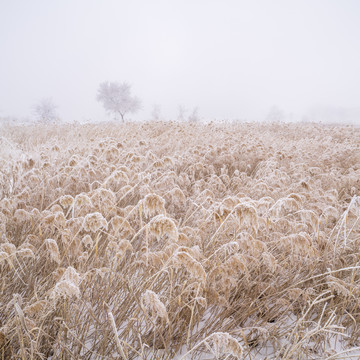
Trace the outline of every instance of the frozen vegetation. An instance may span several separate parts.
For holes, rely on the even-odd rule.
[[[348,126],[324,126],[313,124],[242,124],[153,122],[115,124],[2,126],[0,133],[0,359],[338,359],[351,358],[359,347],[360,320],[360,129]]]

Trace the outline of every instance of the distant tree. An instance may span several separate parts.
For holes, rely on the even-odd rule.
[[[285,115],[283,111],[278,107],[275,105],[271,107],[266,119],[270,122],[279,122],[284,121],[285,117]]]
[[[178,111],[177,120],[181,122],[186,122],[186,121],[195,123],[200,121],[200,118],[198,112],[198,107],[194,107],[191,113],[189,113],[187,108],[185,106],[181,105],[178,106]]]
[[[187,110],[184,105],[179,105],[178,108],[178,113],[177,120],[182,122],[186,120],[186,116]]]
[[[154,105],[153,106],[153,107],[151,115],[151,119],[155,121],[160,121],[162,118],[161,110],[161,106],[157,104],[156,104]]]
[[[188,121],[194,123],[199,122],[200,118],[198,112],[198,107],[195,107],[192,112],[188,118]]]
[[[34,114],[38,122],[45,124],[56,122],[58,119],[56,112],[57,107],[53,102],[51,98],[44,98],[34,105]]]
[[[141,102],[137,97],[131,96],[131,88],[129,84],[125,83],[121,84],[117,82],[104,82],[99,85],[97,96],[97,101],[102,103],[106,111],[115,115],[115,117],[120,116],[122,121],[125,122],[125,115],[129,113],[134,113],[138,111],[141,107]]]

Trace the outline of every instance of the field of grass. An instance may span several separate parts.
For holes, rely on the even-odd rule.
[[[0,359],[321,359],[349,359],[359,346],[360,325],[360,129],[348,126],[325,126],[313,124],[188,124],[153,122],[154,123],[2,127],[0,133]]]

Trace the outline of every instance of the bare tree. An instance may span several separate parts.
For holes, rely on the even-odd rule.
[[[119,114],[123,122],[125,121],[125,115],[128,113],[134,113],[138,111],[141,107],[141,103],[139,99],[131,95],[131,88],[129,84],[125,83],[120,84],[116,82],[104,82],[99,85],[97,96],[97,101],[101,102],[107,112],[112,113],[117,117]]]
[[[198,112],[198,107],[195,107],[190,115],[189,114],[188,121],[194,123],[201,121],[200,120],[200,118]]]
[[[284,121],[285,117],[284,113],[278,106],[274,105],[270,108],[270,109],[268,114],[266,118],[268,122],[279,122]]]
[[[42,123],[47,124],[58,121],[58,117],[56,113],[56,109],[57,107],[53,102],[51,98],[45,98],[41,100],[34,106],[34,113],[37,120]]]
[[[160,121],[162,119],[161,106],[157,104],[153,105],[153,107],[151,115],[151,119],[155,121]]]
[[[178,108],[178,113],[177,120],[181,122],[185,121],[187,110],[184,105],[179,105]]]
[[[191,113],[189,113],[189,110],[183,105],[179,105],[178,107],[178,111],[177,120],[181,122],[182,122],[186,121],[196,123],[194,122],[199,122],[200,120],[199,114],[198,107],[194,107]]]

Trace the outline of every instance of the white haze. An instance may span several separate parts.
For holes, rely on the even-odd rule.
[[[197,106],[201,117],[207,119],[264,119],[272,106],[277,105],[290,118],[298,120],[305,115],[331,121],[360,121],[360,0],[163,0],[97,0],[0,0],[0,116],[32,117],[32,106],[40,99],[51,97],[58,106],[58,114],[64,121],[104,120],[108,118],[100,104],[95,101],[98,84],[105,80],[131,83],[133,93],[143,100],[143,109],[132,119],[149,119],[154,104],[160,105],[164,118],[176,119],[179,104],[190,110]]]

